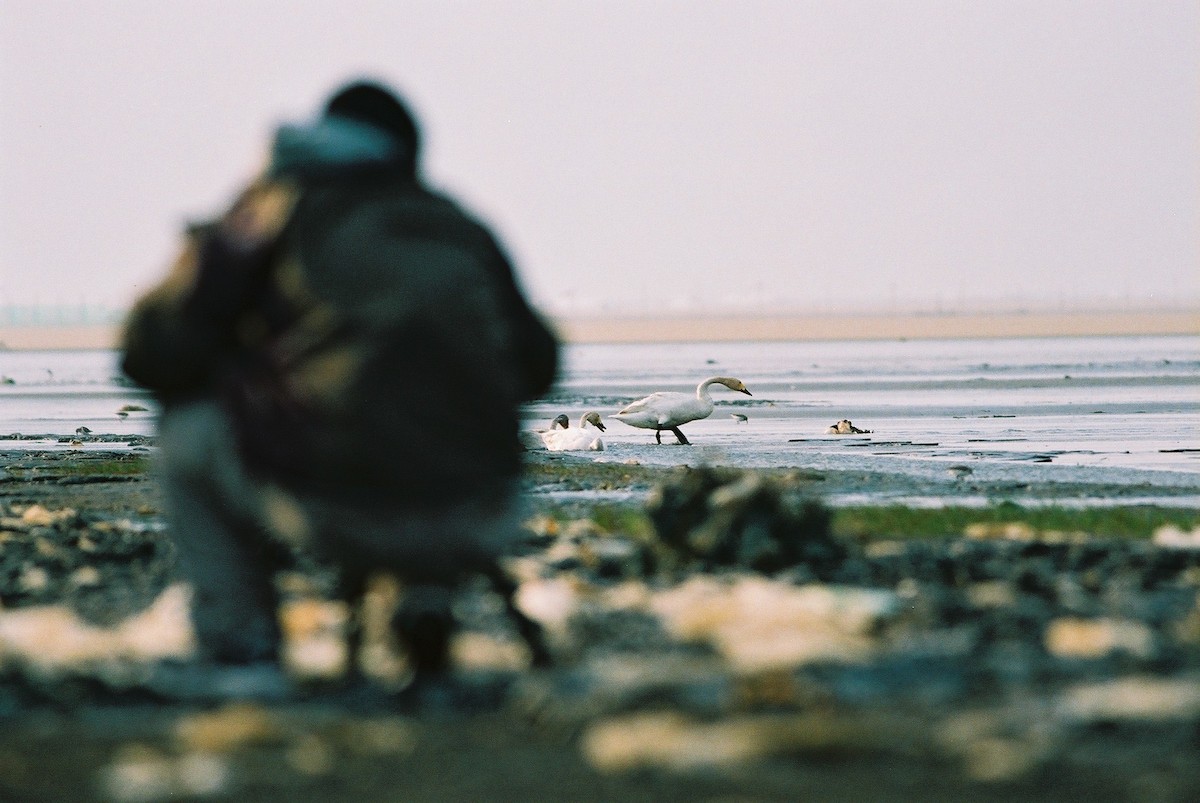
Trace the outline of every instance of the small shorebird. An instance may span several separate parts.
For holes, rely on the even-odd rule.
[[[702,381],[697,387],[694,395],[677,392],[656,392],[627,406],[612,417],[634,427],[656,430],[656,443],[661,444],[661,432],[668,429],[675,434],[678,443],[686,445],[690,443],[679,429],[679,425],[710,416],[715,406],[707,389],[712,385],[718,384],[747,395],[752,395],[742,381],[734,378],[714,376]]]
[[[842,419],[826,429],[826,434],[867,434],[873,431],[860,429],[854,426],[850,420],[846,419]]]
[[[731,413],[730,416],[734,419],[736,423],[744,423],[748,421],[748,416],[744,414],[740,413]]]

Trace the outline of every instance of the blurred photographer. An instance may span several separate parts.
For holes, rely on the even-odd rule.
[[[395,627],[418,669],[443,670],[452,626],[447,591],[467,572],[499,575],[495,560],[509,549],[516,532],[513,505],[520,466],[517,444],[518,404],[544,394],[555,377],[558,342],[521,295],[508,259],[490,232],[448,198],[427,188],[418,172],[420,135],[412,114],[392,92],[376,83],[356,82],[335,93],[315,121],[278,128],[269,166],[219,219],[190,228],[182,253],[168,277],[136,305],[125,327],[123,368],[131,378],[155,392],[163,407],[159,438],[171,533],[177,544],[181,570],[194,588],[193,620],[206,659],[230,665],[276,659],[280,642],[273,575],[289,545],[311,551],[340,569],[347,598],[354,598],[372,570],[392,571],[411,589]]]

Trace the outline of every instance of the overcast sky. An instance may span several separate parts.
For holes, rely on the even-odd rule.
[[[258,2],[251,0],[0,0],[0,303],[127,304],[163,273],[184,220],[216,212],[259,164],[275,124],[310,117],[336,85],[361,74],[383,78],[405,93],[421,120],[427,143],[425,175],[496,227],[533,298],[550,312],[788,306],[803,309],[1050,307],[1200,303],[1200,3],[1138,0],[939,2],[561,0]]]

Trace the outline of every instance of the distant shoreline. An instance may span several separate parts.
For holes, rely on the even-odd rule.
[[[565,341],[575,343],[788,341],[984,338],[1071,336],[1184,335],[1200,334],[1200,311],[1161,311],[961,313],[857,314],[853,313],[651,317],[580,317],[554,321]]]
[[[1200,335],[1200,311],[1170,310],[1058,312],[886,313],[799,313],[719,315],[703,314],[653,317],[625,315],[563,316],[550,320],[566,343],[640,343],[932,339],[1075,336]],[[118,346],[118,326],[0,326],[0,350],[108,349]]]

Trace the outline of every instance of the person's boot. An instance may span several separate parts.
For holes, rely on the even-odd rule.
[[[451,607],[451,595],[448,589],[438,586],[415,586],[409,588],[392,621],[393,628],[401,645],[406,649],[416,678],[444,675],[450,668],[450,641],[456,626]]]

